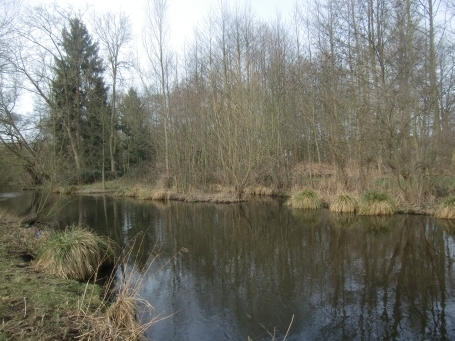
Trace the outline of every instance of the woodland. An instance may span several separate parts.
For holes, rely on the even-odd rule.
[[[13,0],[0,0],[0,181],[34,185],[58,184],[68,186],[120,178],[133,179],[184,193],[194,189],[208,190],[221,186],[233,187],[239,194],[252,185],[283,190],[330,182],[335,190],[364,190],[387,182],[406,200],[413,201],[430,195],[443,196],[455,191],[455,27],[453,2],[441,0],[319,0],[297,1],[293,13],[285,20],[278,15],[272,21],[259,20],[249,6],[222,2],[205,16],[182,51],[173,51],[170,42],[169,0],[149,0],[144,2],[144,20],[140,35],[133,35],[131,18],[123,12],[102,13],[53,5],[30,7]],[[18,109],[23,98],[33,98],[33,110],[25,114]]]

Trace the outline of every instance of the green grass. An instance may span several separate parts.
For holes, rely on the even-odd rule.
[[[53,232],[43,244],[39,251],[35,266],[39,269],[51,275],[55,275],[64,278],[83,280],[91,279],[103,264],[113,264],[115,255],[113,242],[86,229],[81,227],[71,227],[63,231]]]
[[[332,203],[330,205],[330,210],[334,212],[343,213],[351,213],[355,212],[358,206],[358,200],[353,196],[349,194],[341,194],[337,196],[336,196]]]
[[[318,194],[314,190],[310,189],[306,189],[293,195],[286,201],[286,205],[287,205],[293,208],[308,209],[317,209],[322,207],[322,202]]]
[[[163,317],[153,315],[153,307],[138,297],[138,288],[129,280],[120,287],[117,295],[113,298],[100,285],[50,275],[38,270],[40,268],[33,265],[34,261],[27,261],[21,256],[25,254],[32,256],[36,254],[35,248],[42,243],[49,249],[49,243],[62,245],[62,240],[69,240],[69,244],[74,245],[81,241],[85,244],[85,238],[72,238],[68,236],[73,232],[83,230],[84,236],[88,231],[92,239],[100,238],[85,229],[75,228],[62,232],[52,234],[47,238],[36,238],[37,229],[22,227],[20,218],[0,210],[0,340],[38,340],[42,341],[61,340],[80,340],[84,341],[103,340],[137,340],[143,337],[144,331]],[[149,307],[149,321],[141,325],[136,320],[137,302]],[[116,277],[111,277],[106,287],[112,286]],[[144,281],[139,279],[139,285]],[[58,256],[62,259],[67,257]]]
[[[395,213],[395,205],[393,201],[390,197],[386,192],[382,192],[368,191],[362,198],[357,214],[362,215],[391,215]]]
[[[445,219],[455,219],[455,196],[451,196],[451,197],[446,198],[437,208],[434,215],[438,218]]]
[[[39,245],[40,239],[35,238],[37,230],[33,228],[23,226],[19,217],[4,211],[0,211],[0,340],[38,340],[47,341],[54,340],[73,339],[79,335],[78,324],[75,319],[77,307],[82,304],[90,311],[94,310],[101,301],[103,288],[98,285],[70,280],[47,275],[34,269],[29,260],[36,252],[35,248]],[[26,255],[31,257],[22,257]]]

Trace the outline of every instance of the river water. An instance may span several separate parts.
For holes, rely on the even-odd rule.
[[[291,323],[286,340],[455,340],[455,224],[425,216],[397,215],[390,217],[359,217],[332,213],[326,210],[309,211],[289,209],[279,200],[261,200],[238,204],[225,205],[172,202],[167,203],[103,197],[75,196],[58,201],[59,210],[53,209],[53,222],[60,227],[73,224],[84,224],[112,238],[123,247],[137,239],[134,249],[138,256],[127,265],[126,270],[144,278],[140,295],[153,305],[156,314],[167,318],[151,327],[147,334],[148,339],[160,341],[179,340],[272,340],[272,335],[282,341]],[[35,192],[2,192],[0,196],[0,206],[12,208],[24,214],[40,201]],[[147,259],[158,251],[159,255],[146,273]]]

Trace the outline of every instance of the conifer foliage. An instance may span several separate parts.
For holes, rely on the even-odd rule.
[[[68,155],[71,167],[75,166],[78,172],[87,171],[101,170],[104,153],[104,143],[105,139],[104,122],[108,110],[107,99],[107,90],[102,77],[104,70],[102,61],[98,54],[98,44],[93,42],[84,24],[78,19],[69,19],[69,28],[65,27],[62,31],[62,56],[55,59],[55,77],[52,83],[54,106],[52,113],[52,119],[54,127],[53,132],[55,140],[62,155]]]

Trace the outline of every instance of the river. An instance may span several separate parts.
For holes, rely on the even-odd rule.
[[[124,247],[136,239],[134,253],[125,270],[145,278],[139,294],[153,305],[156,314],[166,318],[150,328],[146,337],[157,341],[180,340],[272,340],[272,335],[282,341],[290,325],[287,340],[455,340],[455,223],[435,219],[428,216],[397,215],[390,217],[359,217],[352,215],[334,214],[326,210],[307,211],[290,209],[280,200],[260,200],[239,204],[225,205],[202,203],[162,202],[142,201],[125,198],[70,196],[57,201],[51,219],[60,228],[73,224],[83,224],[110,237]],[[26,214],[38,201],[36,192],[4,191],[0,195],[0,205]],[[149,256],[159,254],[147,273]]]

